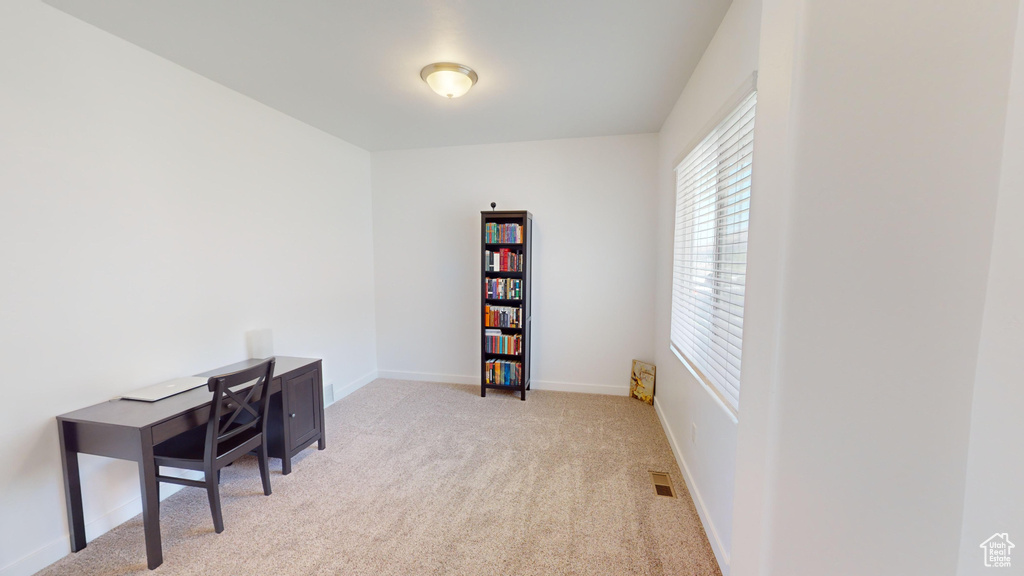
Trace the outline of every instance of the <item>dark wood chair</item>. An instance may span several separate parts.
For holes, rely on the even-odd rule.
[[[223,529],[219,490],[220,470],[242,456],[254,451],[257,455],[264,493],[269,496],[271,492],[265,437],[270,388],[276,360],[271,358],[255,366],[238,371],[209,378],[208,386],[213,395],[209,421],[205,427],[201,426],[154,446],[154,454],[158,481],[207,489],[216,533],[221,533]],[[195,470],[204,472],[204,480],[194,480],[161,475],[160,467]]]

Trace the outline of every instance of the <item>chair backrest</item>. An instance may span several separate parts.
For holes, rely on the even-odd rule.
[[[231,373],[210,377],[208,381],[208,389],[213,392],[210,417],[207,426],[207,430],[205,459],[209,462],[216,459],[220,452],[221,445],[227,444],[238,445],[258,434],[265,433],[269,399],[269,390],[275,367],[275,358],[270,358],[257,365]],[[251,382],[253,385],[235,390],[231,389]]]

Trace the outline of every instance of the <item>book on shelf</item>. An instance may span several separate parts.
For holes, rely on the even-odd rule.
[[[485,227],[485,243],[523,243],[522,225],[514,223],[503,224],[493,223],[487,223]]]
[[[489,330],[485,330],[485,352],[493,354],[520,355],[522,351],[522,336],[517,334],[515,335],[503,335],[500,330],[495,330],[496,334]]]
[[[516,306],[494,306],[487,304],[484,311],[485,317],[485,327],[522,328],[522,309]]]
[[[522,299],[522,280],[509,278],[505,279],[493,279],[489,278],[485,280],[486,298],[491,299],[495,299],[518,300]]]
[[[522,363],[517,361],[497,360],[488,360],[485,364],[485,384],[508,386],[512,387],[519,386],[522,381]]]
[[[485,250],[485,271],[503,271],[522,272],[522,254],[506,248],[503,248],[496,251]]]

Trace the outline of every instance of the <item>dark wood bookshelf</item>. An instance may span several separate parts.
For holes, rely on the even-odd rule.
[[[526,399],[526,391],[530,389],[530,346],[532,322],[531,291],[532,257],[532,215],[526,211],[495,211],[481,211],[481,396],[486,397],[487,389],[519,392],[522,401]],[[521,336],[520,354],[487,352],[487,330],[500,330],[503,336]],[[520,309],[521,325],[517,327],[503,326],[487,326],[487,306],[500,306]],[[508,384],[489,381],[488,361],[504,361],[518,364],[521,368],[519,380]],[[488,298],[487,279],[512,280],[521,280],[521,298]],[[521,257],[521,271],[501,270],[488,270],[487,252],[498,252],[504,249]],[[522,242],[488,242],[487,230],[488,224],[506,225],[513,224],[520,226]]]

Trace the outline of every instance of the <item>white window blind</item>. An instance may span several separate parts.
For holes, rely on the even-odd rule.
[[[742,343],[748,221],[756,91],[747,97],[683,159],[676,169],[677,187],[674,253],[671,344],[693,371],[709,385],[733,411],[738,412]]]

